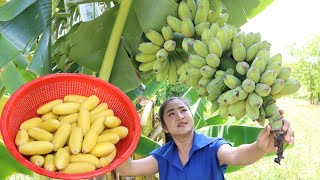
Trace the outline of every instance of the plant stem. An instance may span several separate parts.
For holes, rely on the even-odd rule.
[[[131,5],[133,0],[122,0],[120,4],[120,8],[113,27],[111,34],[104,57],[100,70],[99,74],[99,78],[105,80],[105,81],[109,81],[112,69],[121,37],[125,24]]]

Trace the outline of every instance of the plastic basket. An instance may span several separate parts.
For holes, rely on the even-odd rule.
[[[23,165],[33,171],[41,175],[53,178],[62,179],[77,179],[90,178],[102,175],[113,170],[120,165],[130,157],[134,151],[140,138],[140,121],[136,109],[128,97],[119,89],[113,85],[102,80],[88,75],[71,73],[58,73],[40,77],[25,84],[12,95],[6,104],[2,113],[0,126],[4,142],[10,153]],[[37,116],[36,109],[43,104],[55,99],[64,97],[64,96],[70,94],[76,94],[86,96],[94,95],[98,96],[101,102],[105,102],[108,104],[109,108],[113,110],[115,115],[119,117],[122,121],[122,125],[127,127],[129,132],[127,137],[123,139],[116,144],[117,154],[112,163],[105,167],[87,173],[71,174],[67,174],[59,172],[52,172],[44,169],[33,164],[27,159],[19,153],[15,144],[15,137],[19,129],[20,124],[27,119]]]

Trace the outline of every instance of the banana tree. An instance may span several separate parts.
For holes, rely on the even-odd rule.
[[[0,0],[0,82],[1,96],[11,96],[20,86],[29,81],[43,75],[62,72],[81,73],[93,75],[110,82],[120,88],[134,102],[141,96],[151,98],[160,90],[167,88],[168,82],[157,82],[155,74],[150,72],[145,73],[139,72],[139,63],[133,59],[139,53],[138,44],[146,39],[145,33],[151,29],[158,31],[165,25],[167,16],[178,16],[177,11],[180,1],[168,0],[113,0],[12,0],[8,2]],[[189,102],[195,115],[195,122],[197,131],[212,136],[220,136],[225,138],[235,145],[253,142],[261,128],[244,126],[224,125],[228,119],[207,111],[208,101],[204,98],[199,98],[198,94],[192,87],[184,95]],[[229,13],[228,24],[239,27],[258,14],[271,4],[272,0],[258,0],[240,1],[222,0],[223,12]],[[145,156],[160,145],[149,137],[142,135],[135,153]],[[20,167],[8,172],[14,172],[31,173]],[[10,173],[0,174],[4,180]],[[1,154],[5,152],[2,144]],[[19,166],[15,163],[14,168]],[[10,159],[10,163],[15,161]],[[6,163],[1,163],[1,167]],[[241,139],[234,138],[245,137]]]

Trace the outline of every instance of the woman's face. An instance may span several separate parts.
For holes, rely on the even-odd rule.
[[[178,99],[174,99],[167,104],[164,110],[164,116],[163,116],[166,126],[165,130],[166,129],[172,136],[177,135],[183,135],[192,132],[194,129],[194,122],[192,114],[187,105],[182,101]]]

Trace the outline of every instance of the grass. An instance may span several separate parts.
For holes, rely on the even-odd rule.
[[[320,140],[320,120],[319,116],[320,112],[320,105],[310,105],[307,101],[288,99],[282,99],[277,100],[277,104],[279,108],[285,110],[284,117],[290,121],[295,133],[295,140],[294,147],[284,150],[284,155],[285,159],[282,160],[280,166],[273,162],[274,156],[261,158],[263,159],[238,171],[231,173],[227,173],[225,176],[227,180],[239,179],[254,180],[320,180],[320,150],[319,146]]]

